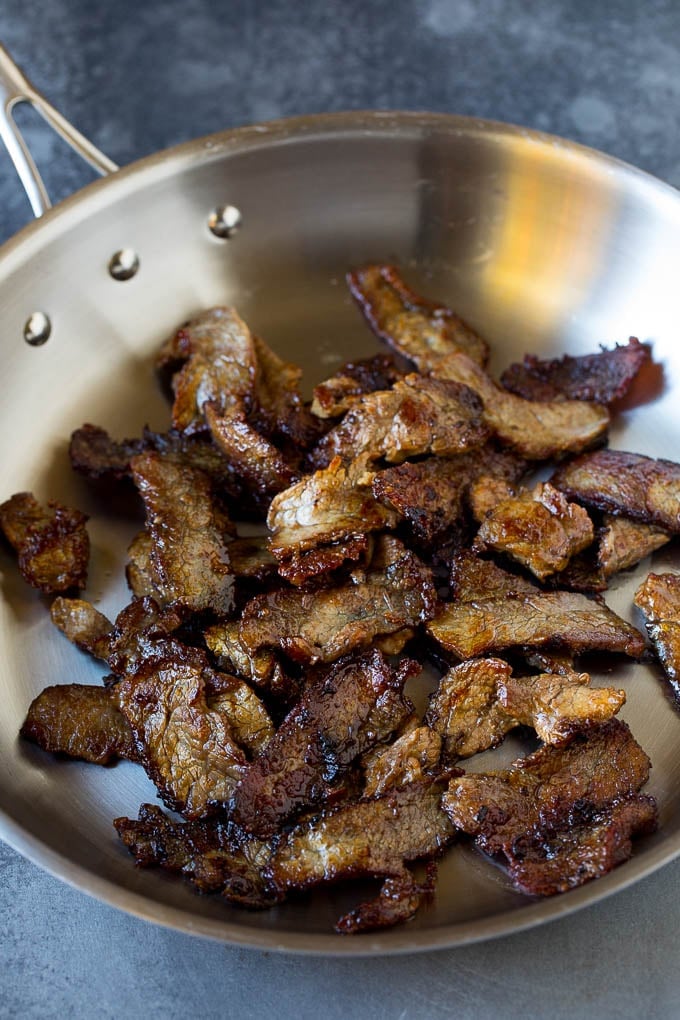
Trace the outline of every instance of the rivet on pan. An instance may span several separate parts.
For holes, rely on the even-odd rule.
[[[23,332],[24,338],[27,343],[33,346],[39,346],[45,343],[48,339],[51,333],[51,322],[48,316],[42,312],[34,312],[26,321]]]
[[[125,248],[116,252],[111,258],[108,265],[109,273],[115,280],[122,281],[128,280],[135,276],[139,268],[140,264],[139,258],[134,250],[129,248]]]
[[[208,221],[208,225],[211,232],[216,236],[222,239],[229,239],[240,229],[242,222],[242,218],[240,210],[234,206],[230,205],[215,208],[210,215]]]

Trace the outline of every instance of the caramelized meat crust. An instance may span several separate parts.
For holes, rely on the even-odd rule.
[[[543,360],[534,355],[525,355],[523,362],[511,365],[501,376],[501,383],[508,390],[528,400],[551,401],[562,399],[592,401],[607,405],[623,397],[627,392],[639,370],[651,360],[651,348],[632,336],[626,345],[617,345],[611,350],[604,349],[594,354],[576,357],[567,355],[557,359]]]
[[[110,689],[94,686],[74,684],[47,686],[32,702],[21,730],[21,736],[47,751],[103,765],[120,758],[136,760],[137,756],[132,732],[125,718],[120,712]]]
[[[582,451],[598,443],[605,436],[609,423],[609,414],[605,407],[594,403],[579,401],[538,402],[525,400],[501,388],[471,359],[462,354],[455,354],[438,361],[433,371],[437,378],[456,381],[472,389],[483,402],[482,419],[501,443],[510,447],[527,460],[542,460]]]
[[[276,447],[247,421],[244,412],[232,408],[226,414],[220,414],[214,401],[203,404],[203,412],[215,444],[235,468],[250,490],[266,509],[273,495],[290,486],[298,477],[297,473]]]
[[[443,755],[447,761],[455,761],[498,745],[509,731],[519,724],[499,698],[498,689],[503,680],[510,680],[512,668],[503,660],[488,658],[464,662],[448,671],[441,679],[431,698],[424,722],[441,737]]]
[[[228,614],[234,606],[234,579],[229,560],[227,537],[234,530],[226,514],[215,502],[208,476],[197,470],[179,466],[153,452],[136,455],[131,462],[134,480],[145,504],[148,530],[152,540],[150,563],[154,583],[165,601],[183,606],[194,611],[211,609],[220,614]]]
[[[396,672],[392,670],[380,652],[374,650],[357,657],[348,657],[335,664],[327,675],[312,682],[305,690],[296,707],[291,711],[259,757],[251,764],[234,790],[232,805],[234,821],[246,831],[262,838],[270,837],[287,821],[305,809],[324,803],[353,760],[380,741],[389,738],[413,708],[403,697],[403,686],[412,664]]]
[[[426,725],[422,725],[403,733],[389,746],[372,752],[364,763],[365,777],[364,796],[369,797],[379,796],[391,789],[425,781],[432,778],[437,771],[442,747],[442,737]]]
[[[313,393],[312,413],[321,418],[339,417],[356,404],[361,396],[376,391],[389,389],[408,373],[398,367],[394,357],[384,354],[379,354],[369,358],[345,363],[334,376],[315,386]]]
[[[557,470],[550,481],[570,498],[605,511],[664,528],[673,533],[680,533],[680,464],[617,450],[604,449],[577,458]]]
[[[482,559],[468,550],[462,550],[454,556],[451,564],[450,583],[452,599],[456,602],[469,602],[503,597],[510,594],[525,595],[539,594],[540,590],[536,584],[521,576],[512,573],[500,567],[491,560]]]
[[[46,507],[39,503],[31,493],[23,492],[16,494],[0,505],[0,527],[8,541],[17,553],[20,573],[27,583],[45,593],[59,593],[84,588],[86,584],[90,546],[85,524],[88,518],[80,511],[50,500]]]
[[[551,579],[558,587],[589,592],[600,592],[606,590],[610,579],[619,572],[635,565],[671,540],[672,535],[664,529],[627,518],[604,514],[601,527],[597,531],[597,543],[572,559],[564,570]]]
[[[498,698],[503,708],[521,724],[532,726],[541,740],[547,744],[560,744],[568,742],[577,733],[608,721],[619,711],[626,699],[625,691],[606,687],[591,688],[589,675],[573,673],[564,675],[544,674],[519,678],[508,674],[497,681]]]
[[[51,606],[50,613],[52,621],[65,635],[73,643],[81,649],[88,652],[95,657],[107,661],[109,656],[111,633],[113,626],[110,620],[90,603],[85,600],[61,597],[56,597]]]
[[[311,592],[294,589],[284,589],[255,597],[244,608],[239,629],[239,643],[253,654],[264,648],[280,649],[293,660],[305,663],[330,662],[354,649],[366,647],[378,635],[392,634],[405,628],[415,626],[432,616],[436,605],[436,594],[430,570],[395,538],[383,535],[376,544],[376,552],[368,570],[354,572],[346,584]]]
[[[427,624],[427,630],[436,641],[463,660],[517,646],[565,648],[575,653],[590,651],[620,652],[633,657],[641,657],[645,647],[644,639],[638,631],[602,603],[589,599],[581,593],[558,591],[532,594],[512,593],[503,597],[480,599],[476,601],[446,604],[438,615]]]
[[[672,685],[676,697],[680,698],[680,574],[669,573],[661,574],[650,573],[635,593],[634,601],[645,617],[647,630],[660,662]]]
[[[481,365],[485,365],[488,355],[488,345],[469,325],[449,308],[422,297],[408,287],[396,267],[388,265],[370,265],[347,274],[348,285],[353,296],[373,332],[400,354],[413,361],[421,372],[426,372],[444,355],[461,351]]]
[[[504,499],[488,512],[481,524],[473,545],[475,552],[491,550],[509,555],[541,580],[564,569],[573,555],[590,545],[594,539],[593,525],[586,511],[576,503],[569,503],[565,496],[548,483],[539,483],[535,488]]]
[[[340,934],[351,934],[382,929],[410,920],[415,915],[425,896],[431,896],[434,891],[434,873],[431,880],[418,884],[408,869],[404,868],[402,874],[385,878],[377,897],[363,903],[339,919],[334,928]]]

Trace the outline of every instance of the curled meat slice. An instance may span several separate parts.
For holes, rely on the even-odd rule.
[[[442,357],[453,352],[462,351],[481,365],[485,365],[488,355],[488,345],[469,325],[449,308],[422,297],[408,287],[395,266],[374,264],[349,273],[347,279],[352,294],[374,333],[401,354],[413,361],[421,372],[426,372]]]
[[[590,676],[584,673],[572,673],[563,675],[547,674],[524,677],[515,677],[509,674],[497,681],[498,698],[503,708],[521,724],[532,726],[541,740],[548,744],[559,744],[568,742],[576,733],[607,721],[615,715],[626,701],[625,691],[607,687],[590,687]]]
[[[617,573],[633,566],[671,540],[672,535],[664,529],[627,518],[604,514],[602,524],[597,533],[598,537],[596,545],[573,558],[565,569],[551,579],[558,587],[576,590],[597,592],[606,590],[610,579]]]
[[[57,597],[49,608],[52,621],[65,635],[73,643],[81,649],[90,653],[96,658],[108,660],[113,623],[86,600]]]
[[[310,592],[297,589],[284,589],[253,598],[244,608],[239,629],[240,643],[253,654],[263,648],[279,649],[296,661],[307,663],[330,662],[353,649],[365,647],[378,635],[392,634],[430,619],[435,610],[436,594],[430,571],[394,537],[382,536],[376,544],[376,551],[368,571],[355,571],[348,582],[336,587]]]
[[[641,609],[646,621],[646,627],[660,662],[672,685],[676,697],[680,698],[680,574],[670,573],[658,574],[651,572],[635,593],[634,602]]]
[[[386,928],[409,920],[414,917],[424,898],[433,895],[436,875],[436,865],[432,861],[428,866],[427,881],[419,884],[409,870],[405,868],[401,874],[387,877],[384,881],[378,894],[374,899],[364,902],[340,918],[334,927],[339,934],[352,934]]]
[[[132,464],[133,477],[145,505],[148,530],[152,540],[150,563],[153,581],[164,600],[197,611],[210,609],[219,614],[228,614],[234,606],[234,579],[229,560],[228,538],[234,529],[226,514],[214,499],[209,478],[198,470],[179,466],[154,452],[148,452],[133,457]]]
[[[274,651],[268,648],[259,649],[253,652],[244,647],[239,638],[239,620],[218,623],[205,630],[204,637],[208,648],[214,655],[220,668],[244,677],[259,689],[287,702],[291,701],[298,692],[296,682],[286,675],[281,666]]]
[[[249,423],[242,411],[233,408],[221,415],[215,402],[209,401],[202,406],[204,414],[215,444],[234,466],[249,488],[261,501],[265,508],[273,495],[290,486],[297,478],[297,474],[278,449]]]
[[[511,667],[503,660],[488,658],[464,662],[448,671],[440,680],[438,687],[431,696],[424,722],[441,737],[443,754],[449,762],[464,758],[498,745],[509,731],[517,726],[518,722],[498,697],[498,685],[511,677]]]
[[[75,684],[47,686],[32,702],[21,730],[21,735],[47,751],[103,765],[119,758],[136,760],[137,756],[131,728],[118,708],[111,690],[104,687]]]
[[[598,404],[581,401],[565,401],[537,402],[525,400],[499,387],[478,364],[463,354],[455,354],[438,361],[433,370],[436,378],[456,381],[472,389],[483,402],[483,420],[500,442],[510,447],[527,460],[542,460],[582,451],[596,444],[606,433],[610,418],[606,408]]]
[[[534,488],[503,499],[489,511],[482,521],[473,545],[475,551],[491,550],[508,555],[530,571],[540,580],[565,568],[572,556],[590,545],[594,539],[593,525],[586,511],[576,503],[569,503],[564,495],[548,483],[540,483]]]
[[[380,390],[386,390],[408,373],[398,367],[393,356],[381,354],[369,358],[347,363],[340,368],[336,374],[315,387],[311,411],[320,418],[338,417],[358,402],[359,398],[365,394]]]
[[[403,686],[414,665],[407,660],[398,672],[393,671],[380,652],[373,650],[356,657],[348,657],[336,663],[328,673],[310,684],[258,758],[251,764],[234,790],[232,804],[234,820],[248,832],[260,837],[271,836],[288,820],[307,808],[323,803],[354,759],[379,742],[388,738],[411,712],[412,706],[403,696]]]
[[[590,506],[649,524],[657,525],[673,533],[680,533],[680,464],[665,460],[657,460],[641,455],[618,450],[604,449],[577,458],[558,469],[550,481],[570,498]]]
[[[50,500],[45,507],[29,492],[16,493],[0,506],[0,527],[8,541],[18,554],[18,565],[22,576],[27,583],[45,593],[61,593],[73,588],[82,589],[86,584],[90,545],[85,524],[88,518],[78,510]]]
[[[387,748],[379,748],[369,754],[364,762],[365,778],[364,796],[370,797],[382,795],[388,790],[418,782],[423,782],[432,777],[437,770],[441,753],[442,741],[440,735],[426,725],[420,725],[408,730],[395,739]]]
[[[637,338],[631,337],[626,345],[616,345],[612,350],[603,349],[595,354],[580,356],[566,355],[559,359],[542,360],[534,355],[525,355],[523,362],[511,365],[501,376],[501,383],[508,390],[526,399],[544,401],[564,399],[592,401],[603,404],[610,404],[624,396],[643,365],[651,360],[651,350],[648,344],[640,343]]]
[[[541,591],[536,584],[521,576],[512,573],[500,567],[492,561],[483,559],[468,550],[462,550],[454,556],[451,564],[450,583],[452,598],[457,602],[467,602],[495,598],[501,598],[509,594],[537,594]]]

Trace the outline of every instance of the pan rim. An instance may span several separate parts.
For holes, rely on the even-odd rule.
[[[316,956],[360,957],[398,955],[462,946],[527,930],[596,903],[646,877],[680,856],[680,834],[670,835],[607,876],[568,894],[476,919],[424,930],[402,927],[383,934],[358,936],[350,940],[339,935],[253,928],[226,920],[202,917],[128,889],[79,865],[24,829],[0,807],[0,838],[30,861],[77,890],[136,917],[178,931],[246,948]],[[29,223],[0,247],[0,277],[28,259],[65,228],[145,185],[179,174],[184,169],[271,146],[344,135],[376,134],[400,136],[435,131],[490,139],[515,137],[527,144],[553,147],[579,161],[585,160],[604,173],[620,175],[670,201],[678,212],[680,193],[672,185],[620,159],[559,136],[505,122],[446,113],[388,110],[356,110],[298,116],[220,131],[161,150],[128,164],[109,176],[90,183],[56,205],[39,219]]]

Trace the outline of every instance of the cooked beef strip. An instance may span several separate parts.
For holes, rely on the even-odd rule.
[[[363,764],[365,775],[364,797],[379,796],[392,789],[431,778],[437,769],[441,753],[442,737],[427,725],[420,725],[403,733],[386,748],[378,748],[369,753]]]
[[[441,679],[437,688],[430,697],[430,702],[424,721],[442,739],[442,752],[446,761],[453,762],[498,745],[509,731],[519,723],[499,700],[498,687],[501,680],[510,678],[512,669],[505,661],[494,658],[466,661],[448,671]]]
[[[407,659],[398,672],[393,671],[380,652],[373,650],[358,656],[344,658],[306,688],[299,702],[285,719],[265,749],[247,770],[234,790],[232,804],[234,820],[248,832],[261,837],[271,836],[287,821],[305,809],[322,804],[354,759],[393,733],[413,708],[402,693],[405,680],[414,667]]]
[[[571,654],[541,650],[526,650],[523,655],[524,660],[527,666],[537,670],[542,673],[549,673],[554,675],[569,676],[574,672],[574,660]]]
[[[565,892],[607,873],[631,857],[633,837],[655,832],[658,822],[656,804],[652,797],[636,796],[611,805],[596,813],[588,821],[547,836],[543,834],[516,841],[511,858],[508,863],[508,871],[516,888],[527,895],[544,896]]]
[[[509,594],[527,595],[540,594],[540,588],[528,579],[505,570],[490,560],[483,559],[468,550],[462,550],[454,556],[451,565],[450,579],[451,595],[454,602],[469,602],[502,597]]]
[[[146,596],[134,600],[120,611],[109,635],[108,663],[113,673],[119,676],[132,672],[141,667],[146,661],[155,656],[158,642],[166,642],[178,629],[183,623],[185,614],[176,608],[160,606],[152,597]],[[177,643],[174,647],[180,658],[184,646]]]
[[[56,597],[49,609],[52,621],[65,635],[73,643],[81,649],[88,652],[96,658],[108,660],[113,623],[90,603],[81,599]]]
[[[182,873],[202,893],[220,893],[230,902],[249,908],[266,908],[277,902],[281,897],[268,888],[261,873],[270,853],[269,844],[245,836],[229,822],[219,818],[198,821],[178,822],[171,820],[157,805],[145,804],[140,807],[138,821],[123,817],[115,819],[113,823],[121,839],[134,857],[137,865],[141,867],[159,866],[169,871]]]
[[[646,621],[646,628],[660,662],[670,681],[677,698],[680,698],[680,574],[668,573],[660,574],[650,573],[634,594],[634,603],[641,609]]]
[[[514,855],[514,847],[533,834],[537,835],[563,831],[621,800],[636,795],[648,779],[650,767],[649,759],[623,722],[615,719],[576,736],[566,747],[544,746],[529,756],[517,760],[506,770],[488,773],[468,774],[453,779],[442,799],[442,805],[455,826],[475,837],[480,848],[491,854],[503,852],[510,860]]]
[[[244,607],[239,628],[240,643],[252,654],[263,648],[278,648],[295,661],[307,663],[330,662],[353,649],[366,647],[378,635],[391,634],[429,619],[435,611],[436,594],[430,570],[396,538],[380,536],[369,570],[354,571],[347,582],[338,586],[311,592],[288,588],[255,597]]]
[[[434,781],[403,786],[389,791],[381,797],[369,798],[333,809],[300,824],[281,839],[265,871],[275,887],[283,893],[293,889],[305,889],[323,882],[360,877],[403,876],[405,862],[436,856],[454,839],[455,829],[441,807],[443,785]]]
[[[589,599],[581,593],[556,591],[547,593],[525,594],[517,593],[467,602],[446,604],[438,615],[427,624],[427,630],[442,646],[463,660],[517,646],[565,648],[575,653],[590,651],[621,652],[633,657],[642,656],[645,646],[644,639],[638,631],[603,604]]]
[[[433,371],[436,378],[456,381],[472,389],[483,402],[482,419],[501,443],[510,447],[527,460],[542,460],[582,451],[596,444],[606,433],[610,418],[607,409],[601,405],[580,401],[533,402],[516,396],[499,387],[479,365],[463,354],[453,354],[437,362]]]
[[[336,426],[322,438],[308,457],[308,464],[315,469],[326,468],[337,455],[346,466],[363,455],[371,463],[383,458],[389,463],[400,463],[408,458],[429,453],[445,456],[479,448],[489,436],[489,429],[481,423],[482,403],[469,387],[412,373],[395,384],[391,390],[374,392],[363,396]]]
[[[298,457],[308,449],[322,434],[324,427],[303,402],[299,391],[302,369],[296,364],[282,361],[259,337],[253,336],[256,359],[256,368],[252,404],[248,418],[257,430],[283,448],[284,446]]]
[[[617,450],[603,449],[577,458],[558,469],[550,481],[570,498],[590,506],[649,524],[657,525],[673,533],[680,533],[680,464]]]
[[[206,645],[216,658],[220,668],[244,677],[259,689],[287,702],[291,701],[299,691],[297,683],[285,673],[274,651],[268,648],[262,648],[252,652],[245,648],[239,639],[239,620],[213,624],[204,633]]]
[[[209,708],[223,715],[237,744],[253,756],[260,754],[274,734],[274,726],[270,717],[262,702],[248,684],[241,679],[221,672],[210,671],[204,673],[207,694],[206,701]]]
[[[75,684],[47,686],[32,702],[21,730],[21,736],[35,743],[45,750],[103,765],[119,758],[136,760],[137,756],[132,732],[126,720],[119,710],[111,690],[104,687]]]
[[[556,359],[542,360],[534,355],[525,355],[523,362],[513,364],[501,375],[501,383],[508,390],[528,400],[549,401],[563,399],[593,401],[608,405],[625,395],[641,367],[651,360],[651,348],[632,336],[626,345],[617,345],[612,349],[603,349],[594,354],[573,357],[568,355]]]
[[[161,594],[154,581],[151,560],[153,548],[153,540],[147,529],[142,529],[132,540],[127,550],[128,562],[125,569],[128,586],[136,598],[151,597],[159,603],[164,602]]]
[[[557,675],[544,673],[536,676],[516,677],[509,674],[497,680],[498,699],[503,708],[520,723],[534,728],[539,738],[546,744],[559,744],[568,742],[576,733],[608,721],[619,711],[626,699],[625,691],[607,687],[590,688],[590,676],[585,673],[577,673]]]
[[[370,550],[369,533],[396,526],[397,514],[378,503],[370,493],[371,474],[367,472],[366,481],[368,488],[358,486],[356,474],[343,467],[337,457],[327,468],[308,476],[272,499],[266,522],[271,532],[270,549],[278,561],[280,574],[293,584],[304,584],[308,578],[326,574],[340,566],[347,560],[365,560]]]
[[[16,494],[0,505],[0,527],[8,541],[17,553],[19,571],[27,583],[45,593],[62,593],[74,588],[81,589],[86,585],[90,545],[85,523],[89,517],[75,509],[51,500],[43,507],[29,491]]]
[[[433,895],[435,874],[429,875],[427,883],[418,883],[405,867],[402,873],[385,879],[377,896],[371,900],[364,902],[340,918],[334,928],[340,934],[353,934],[381,929],[408,921],[415,915],[425,897]]]
[[[569,502],[564,495],[548,483],[540,483],[531,490],[524,490],[503,500],[488,512],[481,524],[473,545],[473,550],[482,552],[490,550],[510,556],[541,580],[564,569],[573,555],[586,548],[594,539],[594,529],[591,519],[581,506]]]
[[[379,354],[372,357],[344,364],[336,374],[315,387],[312,405],[312,413],[321,418],[337,417],[343,414],[351,407],[356,404],[361,396],[379,390],[386,390],[409,373],[399,368],[392,355]]]
[[[91,479],[98,479],[104,477],[119,480],[129,475],[131,458],[143,449],[143,442],[140,438],[115,441],[104,428],[87,423],[72,433],[69,446],[69,454],[72,468]]]
[[[449,308],[422,297],[408,287],[396,267],[388,265],[369,265],[346,275],[350,290],[373,332],[397,351],[414,362],[421,371],[426,372],[441,357],[453,352],[462,351],[481,365],[485,365],[488,355],[488,345],[473,329]]]
[[[267,535],[255,535],[233,539],[229,546],[229,553],[231,565],[235,576],[240,579],[245,578],[263,582],[275,576],[277,572],[277,563],[269,549]]]
[[[227,536],[232,533],[233,527],[226,514],[215,501],[208,476],[196,469],[181,467],[152,451],[135,456],[131,463],[134,480],[145,503],[148,530],[153,542],[150,560],[153,580],[165,600],[195,611],[210,609],[219,614],[228,614],[234,606],[234,577],[229,561]]]
[[[597,533],[598,539],[596,544],[571,560],[564,570],[550,580],[560,587],[575,590],[594,592],[606,590],[610,579],[617,573],[634,565],[670,541],[672,536],[669,532],[656,526],[604,513],[602,524]]]
[[[265,509],[273,495],[287,488],[298,479],[298,474],[275,446],[248,422],[244,413],[238,409],[231,408],[224,414],[220,413],[214,400],[203,404],[203,412],[215,444],[232,464]]]
[[[198,649],[184,648],[180,658],[175,641],[159,642],[151,655],[117,683],[114,688],[119,706],[132,728],[140,760],[168,806],[183,813],[189,819],[204,817],[218,806],[228,803],[235,786],[247,767],[246,757],[235,741],[234,728],[223,712],[209,709],[206,692],[207,659]]]
[[[470,486],[468,494],[468,502],[475,521],[479,524],[501,503],[516,496],[516,491],[505,478],[483,473]]]

